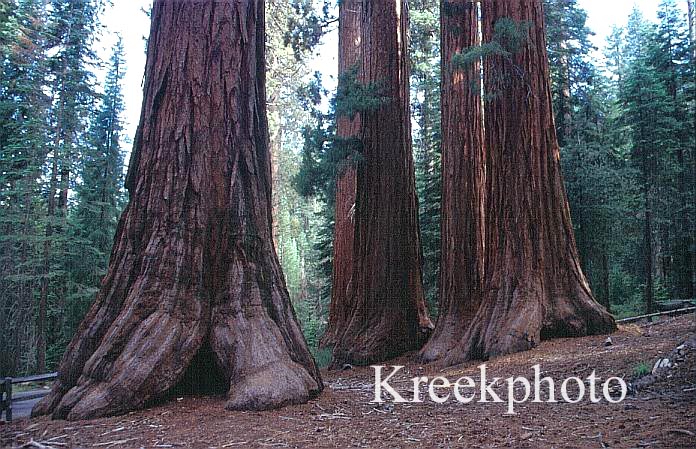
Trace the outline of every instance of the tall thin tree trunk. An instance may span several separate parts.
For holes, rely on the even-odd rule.
[[[282,131],[280,126],[277,126],[276,133],[271,129],[269,141],[269,146],[271,157],[271,168],[272,190],[273,194],[272,203],[272,225],[274,245],[282,252],[282,246],[280,240],[280,231],[278,218],[280,214],[281,198],[280,191],[280,178],[279,174],[282,146]],[[276,100],[272,98],[267,109],[271,124],[276,123],[280,124],[280,112],[275,105]],[[283,258],[280,252],[279,257],[282,263]]]
[[[677,150],[677,163],[680,169],[677,178],[677,186],[679,194],[679,204],[681,210],[677,219],[677,228],[676,237],[678,242],[674,250],[676,259],[674,263],[676,295],[680,298],[691,298],[693,293],[692,285],[693,271],[693,252],[692,229],[689,218],[690,203],[692,200],[693,193],[692,188],[687,181],[688,172],[691,168],[689,162],[685,156],[685,149],[681,145]],[[688,133],[684,132],[682,141],[688,149],[689,138]]]
[[[610,282],[609,263],[609,259],[606,251],[603,251],[601,258],[602,274],[603,300],[603,304],[607,310],[607,311],[611,313],[611,297]]]
[[[641,158],[643,199],[644,203],[643,238],[643,259],[645,288],[644,291],[644,300],[647,314],[653,313],[654,280],[655,258],[655,249],[653,244],[652,203],[654,181],[653,176],[655,172],[654,167],[655,162],[650,155],[648,148],[640,148],[637,152]],[[640,126],[638,140],[641,145],[645,146],[647,141],[645,134],[646,130]],[[644,123],[642,108],[639,112],[640,123]]]
[[[379,85],[386,100],[378,109],[361,113],[363,158],[358,167],[356,192],[354,263],[351,292],[352,310],[348,326],[339,338],[334,351],[334,361],[362,364],[385,360],[411,350],[420,349],[433,326],[428,314],[422,283],[420,241],[414,167],[411,146],[408,51],[408,13],[406,0],[386,0],[378,2],[362,0],[362,39],[364,44],[360,74],[361,82]]]
[[[52,249],[54,234],[56,211],[56,197],[58,189],[58,182],[59,160],[61,136],[63,132],[64,103],[63,94],[64,88],[60,94],[58,119],[53,146],[53,153],[51,165],[51,172],[49,180],[45,234],[45,240],[43,244],[43,262],[38,311],[37,320],[37,365],[36,369],[40,373],[46,372],[46,326],[51,267]]]
[[[53,222],[55,215],[55,200],[57,181],[57,148],[54,148],[54,152],[51,171],[51,176],[49,182],[49,188],[45,234],[45,240],[43,244],[43,262],[38,311],[37,318],[37,364],[36,368],[39,373],[44,373],[46,370],[46,325],[48,301],[49,289],[50,283],[51,253],[53,234]]]
[[[670,243],[671,239],[669,225],[666,223],[660,223],[658,227],[659,242],[655,250],[657,262],[656,270],[658,277],[662,282],[662,285],[666,286],[671,285],[670,281],[672,277],[671,263],[672,255],[672,249]]]
[[[59,199],[58,202],[58,206],[61,212],[60,214],[62,218],[68,217],[67,216],[70,180],[70,170],[69,166],[72,156],[71,151],[66,150],[66,153],[62,159],[63,164],[61,166],[59,183],[60,189],[58,195]],[[70,142],[66,141],[64,147],[71,145]]]
[[[567,53],[568,49],[568,44],[565,39],[561,44],[561,49],[564,53],[561,57],[561,73],[562,77],[561,84],[561,110],[559,116],[562,120],[562,124],[559,128],[561,134],[558,139],[560,146],[566,146],[571,138],[572,130],[572,116],[571,93],[570,67],[569,62],[569,57]]]
[[[544,339],[610,332],[616,328],[613,318],[595,300],[580,266],[567,199],[561,175],[559,148],[554,125],[542,6],[542,0],[490,0],[482,3],[483,41],[492,41],[496,22],[505,17],[522,26],[529,26],[526,40],[509,56],[486,57],[484,73],[486,95],[485,114],[486,192],[485,277],[481,305],[457,345],[449,351],[442,363],[450,365],[474,358],[485,358],[530,349]]]
[[[345,164],[337,175],[333,248],[333,267],[331,297],[327,330],[321,340],[321,347],[331,347],[335,345],[337,337],[346,329],[353,307],[350,291],[353,275],[354,251],[354,222],[353,217],[356,193],[356,168],[351,164]],[[344,0],[339,3],[339,74],[343,74],[362,63],[362,36],[361,31],[362,9],[362,0]],[[360,138],[360,119],[359,114],[354,117],[342,116],[337,117],[337,136],[342,139]]]
[[[689,34],[689,38],[691,46],[692,52],[692,64],[696,59],[696,4],[695,0],[687,0],[688,4],[688,14]]]
[[[59,377],[50,394],[34,408],[33,415],[52,414],[53,418],[82,419],[121,413],[143,407],[151,401],[163,397],[185,377],[217,373],[228,396],[227,409],[265,409],[306,401],[321,390],[322,384],[295,317],[272,240],[271,221],[271,174],[265,101],[264,4],[261,0],[180,2],[157,0],[153,7],[146,68],[143,108],[126,183],[131,199],[120,221],[108,272],[95,301],[68,348],[59,368]]]
[[[689,41],[691,48],[691,60],[692,68],[696,63],[696,2],[693,0],[688,0],[688,6]],[[692,217],[689,237],[691,241],[691,247],[690,256],[692,281],[691,284],[691,298],[696,297],[696,219]],[[696,211],[696,150],[692,145],[690,150],[691,160],[691,201],[689,205],[692,211]],[[696,135],[696,111],[693,109],[696,108],[696,89],[692,89],[693,96],[692,99],[692,135]]]
[[[650,314],[654,312],[653,301],[654,290],[653,273],[653,257],[652,230],[652,216],[650,206],[649,195],[646,191],[645,208],[644,231],[644,265],[646,286],[645,287],[645,295],[646,313]]]
[[[480,304],[481,287],[484,271],[485,164],[483,146],[483,122],[481,96],[480,65],[478,61],[466,67],[457,67],[453,62],[453,57],[480,43],[478,24],[478,9],[474,3],[468,0],[458,0],[441,3],[442,93],[442,198],[440,300],[440,313],[435,331],[420,355],[426,361],[441,359],[463,335]]]

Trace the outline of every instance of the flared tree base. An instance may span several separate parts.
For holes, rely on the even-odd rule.
[[[95,370],[88,364],[75,386],[69,388],[59,379],[49,395],[37,404],[32,412],[32,416],[49,415],[55,419],[80,420],[117,415],[141,408],[168,396],[171,391],[176,390],[178,394],[189,392],[222,393],[226,391],[228,400],[225,407],[229,410],[267,410],[305,402],[319,394],[322,388],[318,375],[292,359],[283,348],[283,342],[269,337],[281,337],[272,322],[265,327],[269,335],[263,335],[257,331],[246,332],[246,336],[240,340],[240,335],[220,334],[210,343],[212,360],[205,364],[205,369],[217,370],[217,373],[206,373],[206,378],[214,377],[228,387],[196,384],[197,379],[188,377],[184,379],[184,374],[203,342],[194,336],[192,340],[200,342],[198,347],[175,335],[186,330],[186,326],[173,327],[174,331],[168,332],[163,345],[146,350],[133,352],[129,357],[120,356],[118,360],[128,359],[132,361],[131,365],[117,364],[123,368],[101,378],[95,377]],[[146,342],[139,343],[134,341],[127,346],[147,347]]]
[[[515,283],[511,282],[501,283],[502,288],[488,290],[475,314],[468,320],[447,320],[447,325],[432,338],[419,354],[419,359],[426,363],[434,362],[443,366],[451,366],[473,360],[487,360],[491,358],[532,349],[543,340],[613,333],[617,328],[614,318],[592,297],[588,289],[580,283],[564,292],[547,288],[536,276],[537,281]]]

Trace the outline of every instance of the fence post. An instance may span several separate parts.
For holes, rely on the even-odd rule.
[[[8,423],[12,422],[12,378],[8,377],[4,379],[5,387],[5,408],[6,420]]]

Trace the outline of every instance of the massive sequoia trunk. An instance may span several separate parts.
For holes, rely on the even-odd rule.
[[[530,349],[544,339],[610,332],[615,329],[614,319],[594,299],[580,265],[566,196],[561,175],[559,149],[554,126],[542,7],[542,0],[494,0],[482,2],[482,33],[485,43],[494,39],[495,23],[506,17],[523,27],[529,27],[526,38],[513,54],[485,57],[484,70],[486,98],[485,109],[486,196],[485,219],[485,273],[480,306],[457,344],[444,357],[444,364],[453,364],[474,358],[485,358]]]
[[[324,347],[331,347],[335,345],[337,336],[341,334],[347,325],[352,311],[352,298],[350,294],[354,255],[353,251],[354,239],[354,228],[353,215],[356,192],[356,168],[351,164],[343,164],[339,169],[336,182],[335,217],[333,248],[333,268],[331,298],[328,326],[320,344]],[[361,63],[362,51],[361,20],[362,22],[362,0],[344,0],[339,3],[339,52],[338,56],[339,74],[345,74]],[[339,139],[359,138],[360,128],[359,114],[353,117],[342,115],[337,118],[337,135]]]
[[[59,377],[50,394],[35,407],[33,415],[52,414],[53,418],[82,419],[127,412],[165,395],[189,372],[217,371],[229,393],[229,409],[264,409],[305,401],[322,389],[320,377],[298,327],[272,241],[270,171],[265,103],[264,18],[263,1],[202,0],[195,2],[156,1],[153,7],[145,80],[143,109],[127,179],[130,201],[120,221],[108,271],[94,304],[68,348],[59,368]]]
[[[406,0],[362,0],[362,33],[363,47],[362,64],[359,71],[361,82],[379,87],[383,100],[379,107],[361,113],[362,128],[363,158],[358,167],[355,215],[355,231],[354,262],[351,292],[352,311],[347,327],[338,338],[334,351],[335,363],[345,362],[366,364],[387,359],[420,347],[433,326],[429,318],[422,285],[421,258],[413,159],[411,150],[407,40],[408,20]]]
[[[484,174],[483,131],[480,75],[480,64],[476,62],[460,68],[452,58],[479,43],[477,5],[469,0],[457,0],[442,3],[441,8],[442,88],[442,234],[440,291],[440,314],[434,333],[421,354],[425,361],[440,359],[453,347],[457,345],[479,305],[483,272]]]

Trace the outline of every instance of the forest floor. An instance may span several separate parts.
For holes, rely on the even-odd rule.
[[[644,386],[636,393],[630,395],[620,404],[582,402],[578,404],[525,403],[516,406],[517,416],[505,415],[507,404],[461,404],[451,401],[442,405],[427,401],[421,404],[371,404],[374,394],[374,371],[370,368],[357,368],[347,371],[323,372],[326,388],[319,397],[307,404],[270,412],[229,412],[224,410],[224,398],[194,397],[175,398],[160,406],[118,417],[79,422],[52,421],[45,418],[20,420],[0,426],[0,447],[19,447],[32,440],[43,444],[24,447],[181,448],[293,447],[328,448],[366,447],[395,448],[501,447],[524,448],[633,448],[637,447],[696,448],[696,350],[682,351],[678,365],[655,377],[648,376],[636,381],[639,371],[649,371],[658,359],[669,356],[685,340],[696,341],[696,321],[693,314],[679,318],[669,318],[650,324],[622,326],[612,337],[613,345],[605,346],[606,336],[548,341],[531,351],[491,360],[487,364],[489,377],[525,376],[533,379],[532,366],[540,363],[544,374],[560,381],[571,376],[586,378],[594,369],[602,380],[616,376]],[[411,363],[404,359],[390,363],[407,367],[389,382],[400,392],[408,390],[413,376],[445,376],[453,381],[464,375],[479,378],[478,362],[441,371]]]

